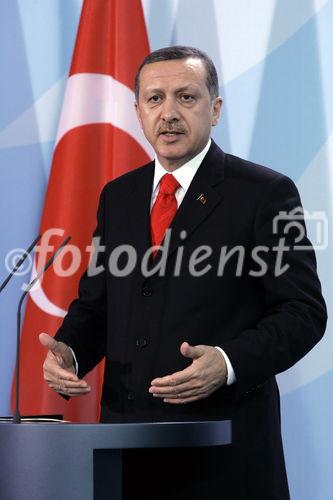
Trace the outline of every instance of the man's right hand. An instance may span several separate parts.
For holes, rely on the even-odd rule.
[[[45,333],[40,333],[39,338],[42,345],[48,349],[47,355],[43,365],[44,378],[50,388],[54,389],[58,393],[68,396],[79,396],[89,393],[91,389],[87,382],[78,378],[75,373],[74,361],[71,350],[69,348],[65,343],[57,341],[52,337]]]

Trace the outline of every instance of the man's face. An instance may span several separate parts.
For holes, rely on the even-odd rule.
[[[172,60],[153,63],[143,67],[140,76],[138,103],[135,104],[138,117],[142,128],[147,139],[153,147],[160,162],[167,170],[172,171],[187,162],[202,150],[208,141],[212,127],[217,123],[220,113],[222,102],[220,97],[212,99],[209,93],[206,83],[206,69],[201,60],[194,58],[189,58],[185,60]]]

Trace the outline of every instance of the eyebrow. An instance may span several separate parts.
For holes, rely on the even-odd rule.
[[[175,89],[175,93],[191,90],[196,90],[196,86],[192,84],[189,84]],[[149,89],[149,88],[143,92],[145,93],[143,94],[158,92],[164,92],[164,90],[160,88],[153,88]]]

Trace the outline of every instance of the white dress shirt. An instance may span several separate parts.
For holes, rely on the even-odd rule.
[[[175,193],[178,207],[179,207],[202,161],[210,148],[211,142],[210,138],[204,149],[189,161],[172,172],[172,174],[176,179],[180,185],[178,189]],[[155,166],[154,177],[151,201],[151,210],[157,197],[159,190],[159,184],[161,179],[165,174],[170,172],[165,169],[158,160],[155,155]],[[222,354],[225,360],[227,367],[227,385],[230,385],[236,381],[236,377],[230,361],[226,353],[219,346],[215,346]],[[71,349],[75,362],[76,372],[78,372],[78,364],[73,350]]]

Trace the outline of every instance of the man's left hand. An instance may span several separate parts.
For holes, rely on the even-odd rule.
[[[194,359],[190,366],[183,370],[163,377],[154,379],[151,383],[149,391],[155,397],[163,398],[164,402],[175,404],[183,404],[206,398],[221,386],[226,384],[227,378],[227,367],[222,353],[214,347],[205,345],[190,346],[187,342],[182,342],[180,349],[181,354],[185,357]]]

